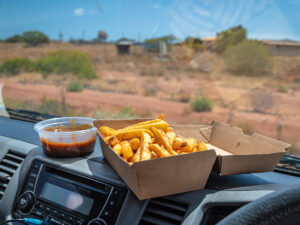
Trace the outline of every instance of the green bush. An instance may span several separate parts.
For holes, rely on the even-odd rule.
[[[77,81],[72,81],[68,84],[67,89],[67,91],[76,92],[81,92],[83,89],[83,87],[81,83]]]
[[[113,113],[109,111],[94,111],[92,117],[98,119],[126,119],[137,118],[141,117],[135,114],[130,106],[123,106],[117,113]]]
[[[16,58],[14,59],[8,59],[4,61],[3,62],[0,66],[0,74],[4,74],[9,76],[19,74],[17,73],[33,71],[34,69],[34,63],[28,59],[26,58]]]
[[[50,41],[50,39],[43,33],[39,31],[28,31],[23,33],[22,38],[26,44],[27,43],[29,45],[34,46],[45,43],[49,43]]]
[[[39,59],[36,63],[36,70],[45,74],[54,73],[61,74],[68,73],[72,73],[76,75],[81,78],[85,78],[90,79],[97,77],[96,76],[91,58],[83,53],[76,51],[72,51],[60,50],[49,54],[47,57]]]
[[[182,43],[183,45],[189,47],[187,48],[191,48],[197,51],[200,51],[205,49],[205,46],[203,42],[200,38],[194,37],[187,37],[183,43]]]
[[[72,107],[62,102],[56,100],[46,99],[48,98],[44,98],[40,101],[42,102],[37,106],[37,110],[36,111],[56,116],[70,116],[74,115],[74,111]]]
[[[234,46],[229,47],[225,53],[225,60],[226,66],[228,71],[234,74],[238,75],[259,76],[263,74],[268,73],[272,71],[273,63],[272,57],[267,49],[260,44],[256,41],[249,40],[245,40],[240,43]]]
[[[277,91],[280,93],[287,93],[288,91],[289,90],[285,87],[287,86],[281,85],[279,87],[278,85]]]
[[[14,35],[10,37],[5,40],[7,42],[13,43],[22,42],[24,41],[22,36],[17,34],[15,35]]]
[[[216,48],[216,52],[220,54],[225,52],[228,47],[235,45],[246,39],[246,29],[240,26],[236,26],[238,27],[231,28],[222,32],[218,33],[217,32]]]
[[[207,111],[211,111],[213,107],[213,101],[208,98],[205,97],[201,98],[196,98],[190,103],[192,110],[198,112]]]

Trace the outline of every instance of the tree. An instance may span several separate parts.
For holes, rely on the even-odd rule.
[[[227,70],[235,74],[240,75],[256,76],[260,76],[264,74],[269,73],[272,71],[273,64],[272,57],[268,50],[257,41],[249,40],[245,40],[236,45],[228,47],[224,54]]]
[[[14,43],[21,42],[23,41],[23,37],[21,35],[15,34],[17,35],[14,35],[6,39],[6,42]]]
[[[147,39],[146,38],[145,43],[152,44],[157,44],[161,41],[165,41],[168,44],[170,44],[177,39],[176,38],[174,35],[168,35],[164,36],[155,38]]]
[[[39,31],[28,31],[23,33],[23,38],[24,42],[28,44],[29,45],[34,46],[45,43],[49,43],[50,41],[50,39],[43,33]]]
[[[205,48],[205,47],[202,40],[200,38],[194,37],[187,37],[185,41],[182,43],[189,48],[191,48],[197,51],[202,50]]]
[[[227,30],[217,33],[217,37],[216,42],[217,43],[216,48],[216,52],[220,54],[224,53],[229,46],[231,46],[235,45],[244,40],[246,40],[246,29],[241,26],[237,26]]]
[[[101,30],[99,31],[98,32],[98,38],[101,42],[105,42],[107,40],[108,36],[106,32],[102,30]]]

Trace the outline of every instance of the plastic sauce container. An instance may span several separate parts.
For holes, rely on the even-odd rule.
[[[38,123],[34,126],[35,131],[37,131],[39,135],[45,154],[56,157],[69,157],[85,155],[94,151],[95,144],[97,136],[97,129],[93,125],[94,119],[90,118],[80,117],[64,117],[60,118],[56,118],[42,121]]]

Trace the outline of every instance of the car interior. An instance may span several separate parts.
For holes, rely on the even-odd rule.
[[[30,0],[0,0],[0,225],[12,224],[47,225],[300,225],[300,0],[97,0],[48,1]]]
[[[34,123],[8,118],[1,118],[0,123],[1,145],[1,201],[0,205],[1,221],[23,218],[34,218],[48,221],[52,224],[166,224],[197,224],[201,225],[216,224],[234,212],[245,211],[247,215],[236,216],[234,220],[228,222],[224,221],[219,224],[259,224],[256,215],[265,210],[275,210],[277,215],[270,211],[260,217],[264,224],[299,224],[299,214],[292,218],[299,200],[299,178],[296,174],[283,173],[278,171],[262,173],[231,175],[222,177],[212,172],[204,189],[197,191],[140,201],[135,196],[102,156],[100,145],[97,143],[94,152],[83,157],[67,158],[52,158],[45,155],[42,150],[41,143],[37,134],[33,129]],[[251,203],[255,203],[264,197],[277,193],[281,194],[275,197],[279,201],[280,197],[284,203],[281,207],[282,216],[271,202],[262,207],[257,205],[253,208],[260,211],[250,213],[246,207]],[[68,202],[62,198],[58,199],[56,195],[60,192],[66,193],[69,191],[73,193],[77,201]],[[291,189],[295,189],[291,194],[293,203],[286,200],[285,192]],[[282,223],[276,223],[270,218],[280,216],[280,220],[291,219]],[[76,207],[78,201],[85,202],[81,207]],[[289,207],[294,210],[285,211]],[[249,222],[243,219],[248,218]]]

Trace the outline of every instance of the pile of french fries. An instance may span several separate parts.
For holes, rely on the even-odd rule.
[[[108,145],[124,160],[130,164],[144,160],[154,159],[160,157],[165,157],[182,154],[207,150],[207,148],[204,142],[197,143],[197,141],[193,138],[184,138],[176,135],[173,130],[165,120],[163,114],[156,119],[135,124],[118,130],[105,126],[100,127],[99,131]]]

